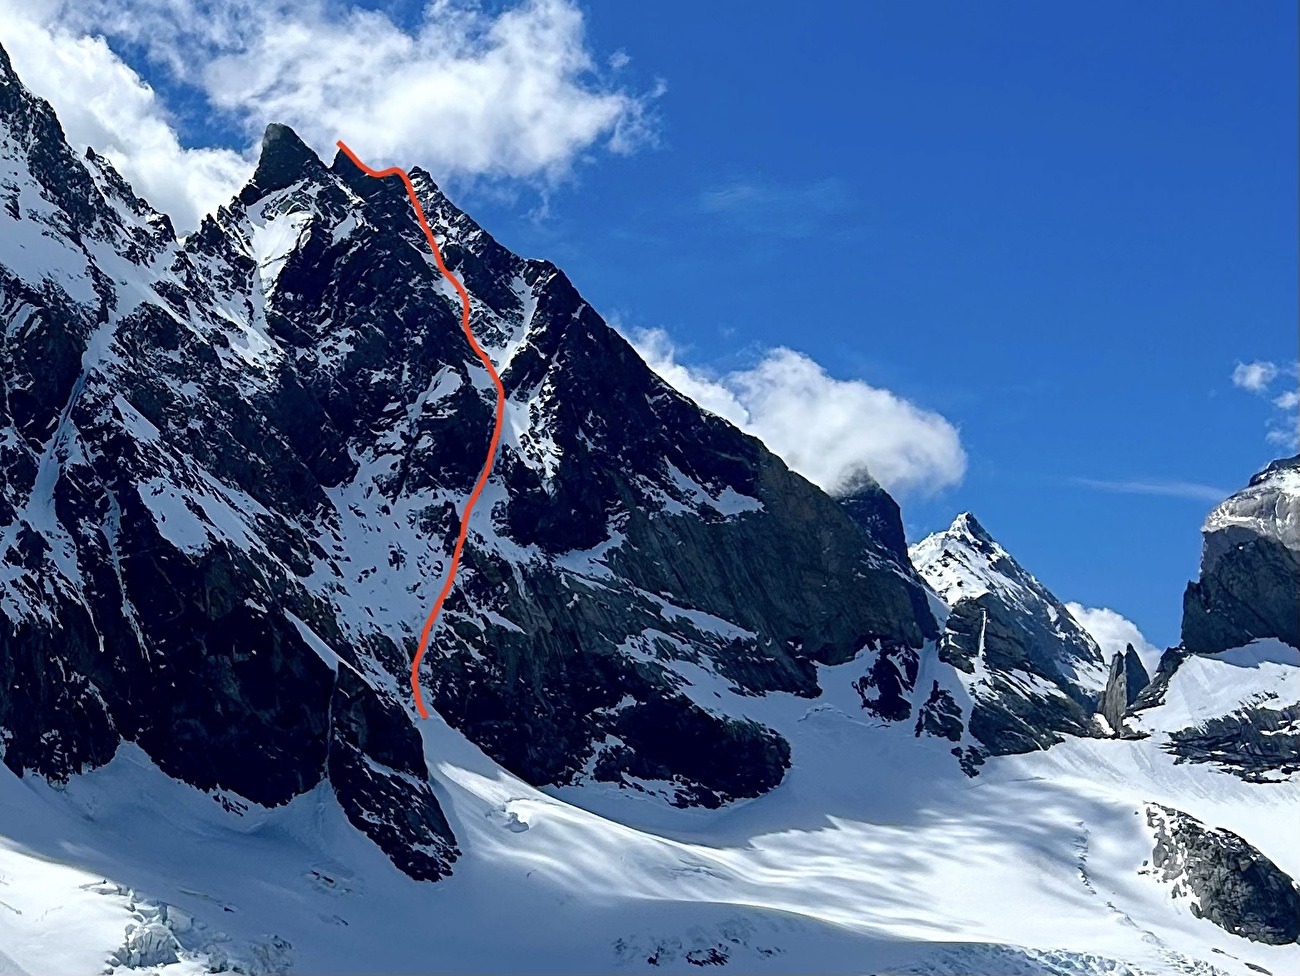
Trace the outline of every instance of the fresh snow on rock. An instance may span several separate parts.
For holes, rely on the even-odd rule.
[[[1300,465],[1293,458],[1290,463],[1281,462],[1271,465],[1245,488],[1234,494],[1213,509],[1206,519],[1203,532],[1210,533],[1232,527],[1244,528],[1258,535],[1275,538],[1289,549],[1300,550]]]

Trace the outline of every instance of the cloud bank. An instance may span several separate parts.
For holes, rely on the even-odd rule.
[[[759,438],[793,469],[831,493],[843,493],[868,474],[894,494],[930,494],[961,481],[967,464],[957,429],[941,415],[921,408],[891,392],[859,381],[835,379],[809,357],[784,347],[768,350],[754,367],[715,377],[679,363],[673,342],[663,329],[632,331],[628,339],[657,374],[696,403]]]
[[[583,15],[573,0],[525,0],[491,15],[469,0],[433,0],[412,25],[399,25],[384,12],[320,0],[292,3],[281,0],[141,0],[128,6],[102,0],[0,1],[7,46],[19,73],[33,90],[53,103],[75,148],[91,145],[109,157],[141,194],[188,229],[248,178],[257,140],[268,121],[285,122],[328,160],[341,137],[371,164],[421,164],[439,179],[476,178],[553,182],[564,178],[576,162],[595,147],[624,154],[654,138],[649,108],[657,92],[634,94],[614,83],[613,76],[627,62],[625,55],[600,66],[587,45]],[[139,52],[180,90],[196,93],[222,122],[245,134],[240,153],[223,146],[183,148],[173,116],[156,93],[112,47]]]

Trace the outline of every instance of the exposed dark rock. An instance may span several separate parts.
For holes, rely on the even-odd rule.
[[[459,854],[455,839],[430,785],[420,738],[404,711],[381,697],[346,664],[340,664],[330,708],[332,723],[329,751],[329,776],[340,803],[350,822],[383,849],[398,868],[417,880],[435,880],[450,873],[452,863]]]
[[[910,648],[885,648],[876,653],[867,673],[857,680],[853,685],[862,700],[863,708],[873,715],[888,721],[903,721],[910,718],[912,709],[909,694],[914,688],[919,662],[916,652]]]
[[[851,489],[840,496],[839,502],[851,519],[872,538],[878,541],[882,550],[891,556],[899,565],[911,567],[899,505],[871,476],[864,476],[857,481]]]
[[[246,190],[242,197],[244,203],[251,203],[270,192],[287,188],[300,180],[324,171],[325,167],[312,150],[308,148],[291,128],[283,124],[271,123],[265,128],[258,163],[251,182],[252,192]]]
[[[919,737],[922,733],[945,738],[955,742],[960,741],[962,735],[963,727],[961,711],[950,692],[940,687],[939,682],[935,680],[929,695],[919,711],[914,734]]]
[[[978,775],[978,768],[986,762],[987,754],[983,749],[973,746],[968,746],[963,749],[955,746],[951,751],[954,756],[958,758],[960,767],[965,775],[972,778]]]
[[[1190,911],[1233,934],[1255,941],[1276,945],[1294,943],[1300,936],[1300,887],[1271,860],[1235,833],[1219,828],[1211,828],[1187,814],[1165,806],[1148,804],[1146,810],[1147,825],[1154,829],[1156,840],[1149,872],[1163,882],[1172,885],[1174,897],[1191,896]]]
[[[1100,649],[1057,598],[1012,558],[973,515],[964,512],[943,532],[934,534],[909,550],[919,572],[951,608],[939,645],[939,660],[972,677],[966,683],[971,701],[968,728],[988,755],[1020,753],[1051,746],[1065,735],[1094,735],[1093,718],[1106,675]]]
[[[1125,692],[1126,707],[1133,704],[1150,682],[1150,676],[1132,644],[1127,644],[1124,654]]]
[[[790,746],[781,736],[757,723],[723,718],[710,713],[679,696],[671,698],[657,698],[629,707],[620,713],[614,733],[626,746],[626,756],[603,756],[608,768],[622,758],[620,771],[640,779],[674,781],[677,785],[675,804],[680,806],[701,805],[714,808],[734,798],[758,796],[779,784],[790,763]]]
[[[1196,727],[1171,731],[1166,749],[1183,761],[1198,763],[1212,763],[1251,782],[1275,782],[1300,770],[1300,705],[1289,704],[1279,708],[1253,706],[1211,719]]]
[[[1129,710],[1134,712],[1163,704],[1169,683],[1179,666],[1188,656],[1188,652],[1180,647],[1165,649],[1158,662],[1156,672],[1148,683],[1138,694],[1131,705]]]
[[[1076,686],[1064,687],[1042,670],[1026,645],[1030,638],[1017,614],[993,594],[987,593],[975,598],[963,598],[953,608],[940,644],[939,659],[971,674],[976,657],[982,656],[985,669],[985,680],[971,688],[970,732],[992,755],[1015,754],[1046,748],[1062,740],[1063,734],[1092,735],[1091,704]]]

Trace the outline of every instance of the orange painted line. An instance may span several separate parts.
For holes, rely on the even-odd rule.
[[[495,422],[484,465],[464,508],[449,570],[444,584],[426,620],[411,668],[411,687],[418,712],[422,718],[429,718],[422,699],[419,682],[419,667],[426,650],[432,629],[452,588],[466,539],[470,515],[484,488],[492,467],[502,428],[505,399],[503,384],[491,360],[477,342],[470,327],[470,299],[464,286],[445,266],[441,253],[407,173],[397,166],[378,171],[367,166],[340,140],[336,144],[360,170],[370,177],[381,178],[396,175],[401,177],[421,227],[431,247],[437,266],[458,292],[462,303],[462,328],[470,346],[487,370],[495,386],[497,395]]]

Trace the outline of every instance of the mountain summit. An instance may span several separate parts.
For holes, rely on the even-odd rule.
[[[940,658],[958,669],[973,703],[969,729],[987,753],[998,754],[1022,752],[1059,742],[1061,734],[1089,735],[1093,730],[1092,716],[1107,681],[1106,663],[1096,641],[1076,622],[1064,605],[1004,549],[971,513],[963,513],[945,530],[928,537],[908,550],[916,569],[950,609],[940,645]]]

